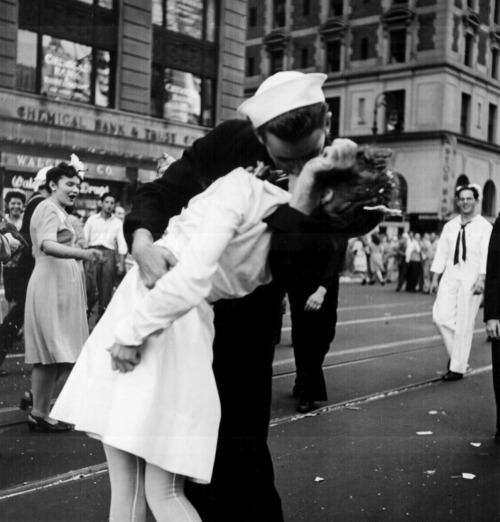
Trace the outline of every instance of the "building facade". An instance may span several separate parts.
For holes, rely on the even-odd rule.
[[[74,152],[88,167],[77,205],[87,214],[95,210],[98,198],[105,191],[110,191],[127,207],[138,183],[151,180],[156,176],[156,161],[164,152],[178,158],[186,148],[218,122],[232,117],[243,95],[246,0],[52,0],[0,0],[0,188],[3,193],[14,188],[24,190],[28,195],[35,189],[34,176],[41,167],[68,160]]]
[[[482,210],[484,216],[493,220],[500,210],[497,194],[500,183],[500,130],[498,116],[500,101],[500,0],[248,0],[245,95],[251,95],[263,79],[279,70],[300,70],[304,72],[325,72],[328,76],[324,89],[332,114],[332,135],[352,138],[360,143],[372,143],[375,137],[378,145],[392,148],[394,152],[392,167],[400,179],[400,204],[406,213],[404,227],[422,231],[437,229],[454,214],[454,191],[457,186],[470,182],[479,184],[483,190]]]

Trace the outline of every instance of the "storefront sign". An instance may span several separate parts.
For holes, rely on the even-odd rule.
[[[34,176],[39,169],[48,166],[54,166],[62,162],[69,163],[69,158],[54,158],[35,156],[20,154],[2,153],[1,158],[2,163],[7,169],[11,168],[18,170],[32,171]],[[87,169],[86,178],[95,179],[127,180],[125,167],[103,164],[87,163],[83,162]]]
[[[205,130],[196,126],[162,122],[145,117],[143,118],[115,111],[107,111],[98,108],[63,105],[51,100],[38,100],[27,95],[0,92],[0,129],[2,119],[11,119],[23,122],[32,123],[47,127],[64,128],[90,132],[100,135],[129,138],[150,143],[166,144],[184,148],[189,146],[197,139],[205,135]]]
[[[80,191],[75,203],[75,209],[84,211],[85,216],[97,211],[99,205],[99,201],[102,195],[109,192],[119,201],[122,201],[124,189],[126,185],[124,181],[118,180],[95,179],[87,178],[80,183]],[[37,190],[39,183],[34,181],[37,172],[25,172],[9,171],[7,166],[7,171],[3,177],[2,183],[3,197],[11,190],[20,190],[25,193],[27,199]]]
[[[42,45],[41,93],[50,97],[89,103],[91,96],[91,85],[92,51],[91,47],[49,36],[43,34]]]

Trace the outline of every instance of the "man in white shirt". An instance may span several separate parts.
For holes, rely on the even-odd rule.
[[[109,192],[100,196],[102,207],[99,213],[89,217],[84,227],[84,233],[88,248],[96,248],[102,251],[104,255],[104,261],[100,263],[94,261],[85,263],[88,311],[91,312],[97,300],[98,304],[98,318],[102,316],[112,296],[115,279],[115,264],[117,275],[123,274],[125,270],[124,259],[128,251],[123,232],[123,222],[113,215],[116,202],[114,197]]]
[[[458,187],[455,193],[460,214],[445,225],[438,243],[434,260],[431,269],[433,276],[430,293],[438,292],[433,309],[433,320],[442,337],[450,359],[447,373],[443,377],[443,381],[455,381],[461,379],[466,371],[471,347],[475,319],[479,309],[484,288],[488,247],[492,226],[486,219],[479,215],[478,205],[480,197],[480,186],[473,184]]]

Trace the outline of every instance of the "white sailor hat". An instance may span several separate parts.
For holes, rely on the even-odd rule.
[[[328,75],[321,73],[310,73],[306,74],[296,71],[281,71],[267,78],[260,86],[252,97],[244,102],[238,107],[238,111],[249,118],[255,128],[259,127],[278,116],[292,110],[325,101],[325,97],[322,87]]]
[[[48,171],[54,167],[52,166],[46,166],[39,170],[36,175],[34,179],[34,181],[40,184],[45,183],[46,181],[46,176]]]

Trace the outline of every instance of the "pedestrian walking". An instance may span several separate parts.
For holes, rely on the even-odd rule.
[[[339,286],[339,273],[347,246],[347,240],[336,240],[332,237],[326,238],[323,233],[311,251],[309,248],[304,254],[305,260],[290,260],[295,266],[289,269],[289,284],[284,286],[287,291],[291,310],[291,333],[296,371],[296,376],[292,394],[299,399],[296,408],[299,413],[306,413],[317,408],[316,401],[326,401],[328,397],[322,366],[325,357],[335,336]]]
[[[79,192],[80,179],[76,170],[68,164],[62,163],[46,172],[46,187],[50,195],[38,205],[31,218],[30,232],[35,260],[35,267],[28,285],[25,312],[25,337],[26,363],[33,365],[31,379],[31,392],[28,396],[28,403],[32,403],[32,409],[28,417],[29,430],[57,432],[67,431],[70,427],[51,418],[49,414],[52,396],[56,382],[66,377],[77,358],[88,335],[84,282],[78,260],[102,257],[100,251],[92,249],[84,250],[74,247],[75,235],[65,208],[72,207]]]
[[[434,257],[432,245],[429,233],[424,233],[420,246],[421,246],[422,278],[423,281],[421,291],[427,294],[430,292],[431,278],[431,273],[430,268]]]
[[[367,258],[365,250],[365,245],[362,237],[358,237],[353,243],[351,248],[354,256],[353,261],[354,272],[360,275],[362,279],[362,284],[366,284],[368,282],[367,273]]]
[[[398,239],[397,236],[392,236],[388,241],[387,245],[386,254],[386,260],[385,264],[386,268],[386,282],[393,283],[391,282],[397,281],[398,274],[397,261]]]
[[[412,232],[410,232],[407,242],[405,257],[406,257],[406,292],[415,292],[421,278],[421,251],[419,242]]]
[[[406,253],[410,237],[408,233],[404,232],[401,236],[398,241],[397,254],[397,260],[398,276],[396,290],[398,293],[407,283],[407,278],[408,266]]]
[[[125,222],[125,236],[133,240],[132,251],[146,286],[151,287],[169,268],[172,258],[167,251],[154,245],[154,240],[160,238],[170,218],[180,212],[190,198],[201,192],[214,181],[239,166],[253,167],[260,161],[271,168],[265,172],[266,178],[286,183],[288,174],[295,178],[308,159],[320,153],[326,144],[331,120],[322,87],[327,75],[317,73],[305,74],[294,71],[283,71],[267,78],[252,97],[241,105],[240,111],[248,120],[227,120],[192,145],[179,160],[170,165],[161,178],[140,187]],[[267,443],[270,414],[272,365],[277,327],[280,319],[282,292],[272,284],[260,287],[249,296],[236,300],[222,300],[215,303],[214,373],[221,400],[222,415],[213,477],[210,487],[189,488],[191,497],[204,521],[278,522],[283,520],[280,498],[275,488],[273,467]],[[300,215],[283,206],[270,217],[269,225],[283,224],[291,227],[306,226],[312,217]],[[357,234],[364,234],[376,226],[377,219],[372,213],[366,212],[366,230]]]
[[[9,305],[9,309],[13,306],[18,297],[20,281],[19,265],[19,257],[21,250],[19,252],[11,256],[8,262],[3,265],[3,279],[5,294],[5,298]],[[22,226],[24,209],[26,202],[26,197],[23,192],[16,190],[12,190],[7,193],[5,197],[5,220],[14,226],[16,231],[20,231]],[[15,245],[18,247],[21,245]]]
[[[46,173],[52,167],[48,166],[39,170],[36,175],[34,180],[38,185],[38,190],[32,195],[27,204],[24,212],[22,225],[20,231],[21,236],[26,244],[26,248],[20,253],[18,261],[18,278],[13,306],[11,307],[0,326],[0,376],[7,376],[7,371],[1,368],[7,355],[15,342],[20,336],[24,322],[24,317],[26,294],[29,280],[35,264],[32,254],[32,245],[29,230],[30,223],[32,215],[37,206],[48,196],[48,192],[45,187]]]
[[[103,261],[89,260],[84,263],[86,278],[87,304],[89,316],[97,301],[98,307],[98,321],[104,312],[112,297],[115,284],[115,275],[122,276],[125,272],[125,257],[128,250],[123,233],[123,222],[113,215],[116,203],[115,197],[108,193],[104,193],[101,197],[101,211],[88,218],[84,226],[84,232],[85,240],[89,248],[97,249],[102,252]]]
[[[372,281],[374,282],[378,281],[383,287],[385,284],[385,270],[384,263],[383,259],[384,255],[382,248],[382,243],[381,239],[379,235],[375,233],[371,234],[370,249],[371,253],[370,258],[371,272],[373,277]]]
[[[128,272],[105,313],[91,335],[54,408],[54,416],[102,440],[109,465],[112,488],[110,520],[123,520],[134,508],[144,515],[133,519],[143,521],[147,501],[157,520],[202,520],[183,494],[184,478],[207,484],[211,479],[219,427],[220,411],[217,389],[212,369],[213,313],[210,304],[222,298],[243,296],[271,280],[267,261],[272,233],[261,221],[285,203],[297,211],[315,211],[333,220],[340,209],[335,205],[321,205],[315,194],[320,193],[320,201],[336,193],[338,183],[357,183],[374,197],[381,200],[381,184],[373,191],[361,175],[374,169],[368,160],[356,163],[342,174],[337,159],[344,151],[334,144],[322,156],[307,163],[301,175],[307,178],[307,183],[297,183],[293,195],[240,168],[213,183],[206,191],[191,200],[186,210],[169,225],[167,232],[156,244],[176,254],[179,262],[149,290],[143,285],[137,266]],[[145,493],[129,495],[134,488]],[[176,491],[165,499],[164,491]]]
[[[471,347],[474,324],[481,302],[485,279],[488,248],[492,227],[490,223],[479,214],[480,189],[478,185],[472,184],[458,187],[455,194],[460,214],[445,224],[439,240],[431,270],[433,277],[431,285],[431,293],[438,292],[433,308],[433,320],[442,338],[449,357],[448,371],[442,378],[446,381],[453,381],[461,379],[466,371]]]

